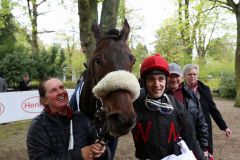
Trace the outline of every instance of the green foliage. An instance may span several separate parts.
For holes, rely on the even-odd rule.
[[[169,62],[175,62],[179,64],[184,64],[189,61],[188,60],[186,55],[184,52],[186,48],[182,43],[181,37],[178,24],[176,23],[176,19],[170,18],[164,22],[164,24],[157,32],[157,39],[155,47],[155,52],[161,53]]]
[[[84,54],[77,50],[75,50],[72,55],[72,58],[71,65],[70,67],[68,63],[66,66],[70,69],[66,69],[66,75],[69,75],[70,78],[72,74],[72,70],[75,74],[76,72],[76,77],[79,77],[81,74],[86,68],[84,67],[84,63],[86,63],[86,58]],[[68,62],[69,58],[69,57],[68,53],[66,57],[66,62]]]
[[[227,35],[225,35],[222,37],[216,38],[210,41],[209,44],[208,55],[214,58],[214,59],[222,62],[223,61],[229,61],[233,62],[234,58],[234,53],[235,45],[232,44],[233,40]]]
[[[122,25],[125,19],[126,15],[126,13],[125,0],[120,0],[118,10],[118,21],[117,19],[118,23],[118,24]]]
[[[11,53],[7,53],[5,57],[1,60],[0,67],[0,69],[5,78],[6,78],[9,85],[16,88],[18,83],[22,78],[23,74],[27,73],[29,74],[31,79],[36,79],[38,80],[43,78],[47,76],[56,77],[62,77],[63,73],[64,63],[63,63],[65,58],[62,50],[61,50],[60,46],[53,46],[50,50],[49,52],[44,50],[39,53],[40,54],[34,55],[29,55],[29,50],[22,48],[18,48],[18,50],[14,51]]]
[[[66,89],[75,89],[76,87],[76,83],[72,81],[66,81],[64,82],[63,82]]]
[[[139,77],[140,69],[141,64],[143,60],[147,55],[148,57],[148,53],[149,53],[145,45],[144,45],[140,43],[138,43],[136,47],[137,48],[133,48],[131,49],[133,54],[134,54],[136,60],[135,64],[133,68],[133,73]]]
[[[61,77],[63,74],[63,69],[65,66],[65,64],[63,63],[65,59],[64,52],[59,45],[54,44],[50,49],[50,52],[49,52],[45,50],[39,52],[41,53],[33,56],[32,57],[35,61],[35,71],[32,76],[35,78],[43,79],[43,78],[47,76],[56,77]]]
[[[207,78],[201,79],[206,85],[208,85],[211,89],[212,90],[219,90],[220,80],[219,78],[205,77]]]
[[[221,78],[220,87],[219,85],[220,92],[220,96],[224,98],[235,98],[236,96],[236,78],[234,74],[235,73],[223,73],[223,74]]]
[[[221,63],[219,63],[219,60],[214,60],[216,59],[209,56],[207,56],[207,61],[204,63],[199,62],[199,58],[192,62],[198,64],[199,64],[200,70],[199,78],[202,79],[206,79],[207,77],[211,77],[215,79],[215,78],[220,79],[223,73],[229,73],[227,72],[233,73],[234,71],[234,65],[233,61],[224,60],[223,59]]]
[[[20,50],[21,51],[15,51],[12,53],[8,53],[2,60],[0,64],[0,69],[10,86],[12,85],[16,87],[17,82],[21,79],[23,74],[25,73],[29,73],[33,72],[34,68],[31,66],[34,66],[35,62],[34,60],[29,58],[28,55]]]
[[[231,61],[227,60],[229,59],[224,60],[224,58],[220,64],[218,59],[216,61],[214,57],[206,56],[208,57],[205,63],[200,63],[198,58],[192,63],[199,64],[200,70],[199,79],[201,80],[208,85],[211,89],[212,90],[219,91],[218,97],[220,95],[221,97],[228,98],[234,98],[236,95],[236,82],[234,76],[234,65],[233,60]]]
[[[17,25],[15,23],[13,16],[11,12],[11,5],[9,1],[7,0],[3,0],[2,2],[1,0],[0,17],[0,59],[4,57],[6,53],[10,53],[13,52],[16,40],[14,33],[16,32]]]

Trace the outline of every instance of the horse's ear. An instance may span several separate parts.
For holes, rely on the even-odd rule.
[[[93,23],[92,27],[92,31],[94,35],[96,43],[102,38],[102,33],[101,29],[97,23]]]
[[[123,27],[121,31],[121,37],[125,40],[127,41],[129,35],[130,29],[130,27],[128,23],[127,19],[125,19]]]

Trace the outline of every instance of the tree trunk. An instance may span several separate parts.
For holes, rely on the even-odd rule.
[[[182,15],[183,17],[182,12],[182,0],[178,0],[178,23],[179,23],[181,27],[180,30],[182,40],[184,36],[184,31],[183,33],[184,29],[183,26],[181,24],[183,24],[183,19]]]
[[[110,29],[116,28],[117,22],[118,12],[119,4],[120,0],[104,0],[103,3],[102,7],[101,20],[100,25],[102,29],[103,32],[105,32],[109,30]]]
[[[185,0],[184,12],[185,14],[185,37],[183,38],[185,38],[184,42],[185,40],[186,52],[186,53],[189,59],[189,62],[191,62],[192,58],[192,53],[193,47],[190,36],[190,27],[189,12],[189,0]]]
[[[240,13],[239,8],[236,13],[235,12],[237,23],[237,43],[235,55],[235,70],[236,82],[237,86],[236,90],[237,92],[236,97],[235,106],[240,108]]]
[[[78,0],[78,12],[80,21],[79,22],[80,37],[81,45],[82,50],[86,57],[87,61],[88,61],[95,47],[95,40],[92,31],[92,23],[97,21],[97,15],[95,9],[97,9],[97,1],[95,0],[90,0],[92,1],[86,0]]]
[[[91,19],[92,23],[98,23],[98,12],[97,8],[98,4],[97,6],[98,0],[90,0],[89,3],[90,1],[91,15]]]
[[[32,52],[36,54],[39,52],[38,40],[38,36],[37,33],[38,35],[37,25],[38,27],[37,22],[38,15],[37,10],[37,4],[32,2],[32,7],[33,5],[32,12],[32,14],[33,12],[31,21],[32,25]]]
[[[178,18],[180,26],[181,26],[180,31],[182,39],[182,42],[185,48],[184,51],[185,56],[186,60],[186,63],[191,63],[192,57],[193,44],[193,40],[191,39],[190,30],[189,10],[189,0],[184,0],[184,4],[182,4],[182,0],[178,0],[178,6],[179,4],[178,12],[179,16]],[[183,14],[184,11],[184,15]],[[183,17],[184,16],[184,20]]]
[[[28,12],[31,24],[32,30],[31,41],[32,53],[36,54],[39,52],[38,39],[37,33],[38,35],[37,24],[38,13],[37,11],[39,4],[37,4],[36,0],[27,0],[28,10]]]
[[[88,61],[95,47],[95,40],[92,31],[92,24],[98,22],[98,18],[97,5],[98,0],[78,0],[78,4],[79,20],[80,18],[79,24],[80,36],[81,46],[83,53],[85,53],[87,61]],[[109,29],[116,28],[118,14],[119,2],[121,0],[104,0],[102,9],[100,26],[101,26],[103,31],[108,31]]]
[[[226,0],[225,7],[223,4],[223,7],[228,9],[234,13],[236,17],[237,29],[237,41],[235,55],[235,67],[236,85],[236,100],[234,106],[240,108],[240,2],[236,3],[235,2],[234,0]],[[220,4],[224,3],[221,1],[216,1],[219,2]]]

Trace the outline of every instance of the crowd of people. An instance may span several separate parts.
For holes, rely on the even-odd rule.
[[[194,64],[188,64],[182,69],[177,63],[170,63],[158,53],[145,58],[142,63],[140,70],[140,77],[141,87],[139,98],[132,103],[137,116],[137,121],[135,126],[132,130],[132,135],[135,146],[135,153],[136,159],[143,160],[151,159],[156,160],[162,159],[171,155],[181,155],[178,144],[181,140],[185,141],[188,147],[193,153],[197,160],[202,160],[213,159],[212,121],[211,123],[211,116],[219,128],[225,132],[226,137],[230,137],[231,131],[227,125],[213,100],[209,87],[198,79],[199,71],[199,67]],[[63,84],[58,78],[49,78],[41,81],[38,88],[40,99],[40,103],[45,107],[40,115],[33,119],[28,132],[27,139],[27,144],[28,154],[30,159],[67,159],[71,160],[78,159],[113,159],[113,157],[109,156],[107,151],[108,145],[101,141],[96,140],[96,131],[92,123],[85,115],[78,111],[73,111],[69,105],[68,96]],[[28,78],[24,76],[24,84],[26,88],[29,82]]]

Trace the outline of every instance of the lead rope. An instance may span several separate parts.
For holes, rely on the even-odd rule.
[[[101,144],[101,141],[104,141],[106,149],[107,153],[107,160],[112,160],[112,154],[110,149],[108,145],[106,145],[108,142],[108,140],[103,136],[105,136],[105,132],[103,126],[102,128],[102,124],[101,124],[103,120],[102,118],[105,118],[102,116],[104,116],[106,111],[104,109],[102,100],[98,98],[99,102],[100,100],[101,106],[99,107],[96,100],[96,108],[98,108],[98,109],[95,115],[96,121],[98,124],[95,123],[96,126],[97,136],[98,141],[95,142],[98,143],[100,142]]]

